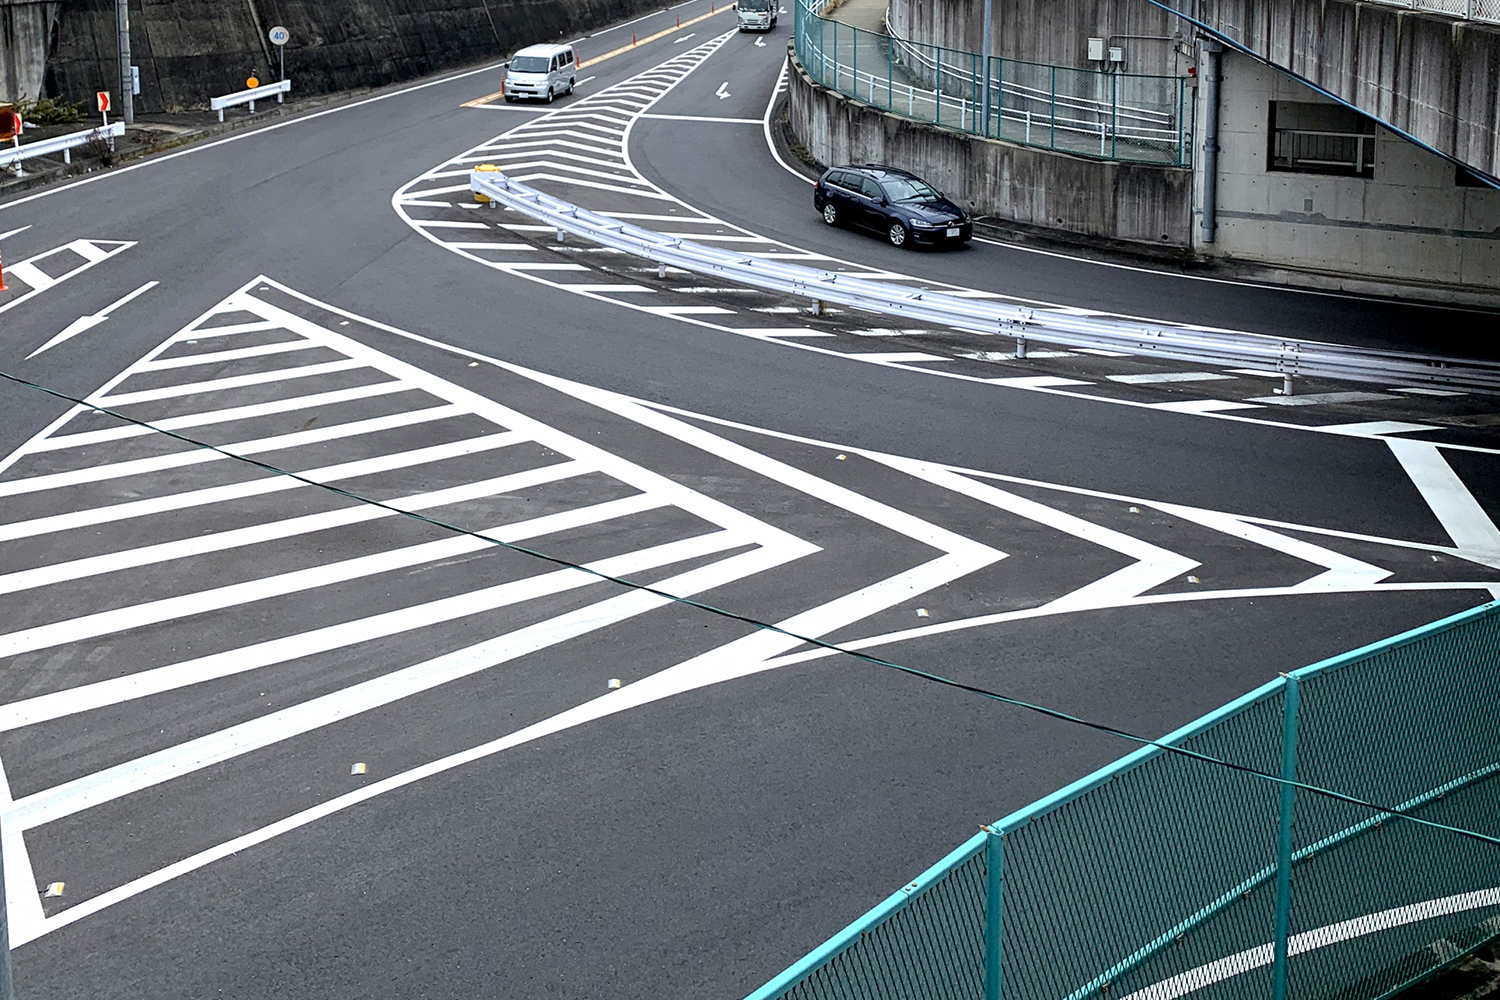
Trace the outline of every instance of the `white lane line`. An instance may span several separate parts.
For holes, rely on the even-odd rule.
[[[1411,394],[1437,397],[1468,396],[1468,392],[1420,387],[1394,387],[1390,391],[1406,394]]]
[[[734,328],[733,333],[762,339],[791,338],[834,337],[835,334],[810,328],[782,327],[770,328]]]
[[[446,229],[464,229],[469,230],[490,228],[487,223],[481,222],[448,221],[440,220],[419,220],[414,220],[417,225],[429,228]]]
[[[646,113],[638,116],[645,119],[675,121],[760,125],[761,119],[753,118],[723,117],[667,114]]]
[[[3,819],[23,829],[32,829],[152,786],[410,696],[634,616],[666,603],[667,599],[634,590],[518,630],[225,729],[90,774],[18,799]],[[612,575],[635,574],[745,544],[747,540],[728,530],[708,534],[589,563],[591,569]],[[584,571],[567,569],[477,592],[502,606],[603,582]]]
[[[1500,530],[1448,463],[1436,445],[1411,439],[1387,438],[1386,443],[1446,532],[1460,550],[1472,550],[1492,558],[1500,554]]]
[[[0,848],[3,852],[3,873],[6,890],[4,902],[8,918],[8,930],[11,940],[34,938],[44,933],[44,913],[23,830],[0,827]],[[0,815],[10,808],[13,799],[8,778],[0,765]]]
[[[566,272],[587,271],[591,269],[582,265],[570,263],[530,262],[493,262],[498,269],[510,271],[533,271]]]
[[[0,497],[13,496],[226,460],[230,457],[218,451],[198,448],[192,450],[29,477],[0,482]],[[464,415],[468,412],[456,403],[437,406],[221,446],[237,455],[245,456],[321,443]]]
[[[17,235],[30,229],[33,225],[27,225],[14,229],[10,230],[0,234],[0,240],[3,240],[13,236]]]
[[[397,516],[397,511],[415,512],[481,499],[578,476],[594,470],[582,462],[566,461],[543,467],[440,490],[425,492],[385,501],[385,507],[362,504],[93,556],[0,575],[0,595],[97,575],[216,552]]]
[[[1089,381],[1050,376],[1025,376],[1021,377],[1004,377],[981,380],[994,384],[1026,389],[1050,388],[1063,386],[1090,385]]]
[[[229,324],[221,326],[202,328],[188,328],[169,338],[168,343],[185,342],[280,329],[277,324],[263,321]]]
[[[1385,393],[1354,391],[1345,391],[1299,395],[1276,395],[1260,397],[1249,397],[1249,402],[1283,406],[1303,406],[1396,399],[1400,397]]]
[[[63,330],[27,356],[27,360],[33,358],[51,348],[65,342],[73,337],[109,320],[112,313],[158,285],[159,281],[151,280],[95,313],[82,316],[72,322]]]
[[[91,398],[90,402],[110,408],[189,395],[218,392],[225,390],[294,379],[313,377],[364,367],[360,361],[343,360],[206,381],[174,385],[152,389]]]
[[[1073,352],[1113,358],[1130,357],[1129,353],[1095,348],[1072,348]]]
[[[487,250],[513,252],[518,251],[534,251],[539,249],[531,244],[504,242],[458,242],[445,244],[452,247],[468,250]]]
[[[1168,372],[1166,373],[1155,373],[1106,376],[1109,380],[1125,384],[1148,384],[1204,381],[1232,379],[1236,376],[1226,374],[1209,372]]]
[[[53,451],[154,434],[156,429],[173,431],[247,419],[304,409],[335,405],[339,403],[401,392],[416,392],[415,388],[398,382],[385,382],[249,405],[174,417],[153,421],[151,428],[132,425],[68,434],[56,434],[24,448],[25,453],[32,454]]]
[[[779,97],[787,85],[790,56],[783,61],[776,81],[762,117],[762,130],[767,149],[776,163],[794,177],[810,185],[815,184],[815,180],[789,165],[781,155],[773,139],[771,128],[771,117]]]
[[[246,482],[189,491],[20,521],[0,524],[0,542],[119,521],[304,487],[308,484],[288,476],[268,476]],[[328,483],[436,462],[509,446],[529,440],[527,435],[511,431],[324,467],[296,473],[315,483]]]
[[[59,718],[269,666],[459,619],[602,581],[580,570],[556,570],[374,615],[195,658],[0,706],[0,733]],[[501,526],[488,533],[503,541],[520,541],[667,506],[662,497],[640,494]],[[731,531],[717,531],[640,550],[632,555],[661,560],[651,565],[628,564],[636,571],[754,542]],[[613,556],[602,564],[621,565],[621,556]],[[492,549],[493,545],[479,540],[475,549]]]
[[[559,287],[572,292],[581,291],[603,294],[642,293],[656,294],[657,289],[636,284],[596,282],[597,283],[584,283],[562,284]]]
[[[665,317],[703,315],[728,315],[733,314],[734,310],[716,306],[642,306],[643,311],[656,315]]]
[[[1393,575],[1390,571],[1318,545],[1280,533],[1258,525],[1248,524],[1233,515],[1167,503],[1153,502],[1151,506],[1166,513],[1204,526],[1216,531],[1283,553],[1299,560],[1323,567],[1325,571],[1294,585],[1291,589],[1299,591],[1346,590],[1352,588],[1367,588]]]
[[[864,353],[846,352],[844,356],[858,360],[879,363],[902,363],[938,361],[943,362],[952,362],[954,358],[921,352],[884,352]]]
[[[1259,404],[1213,399],[1191,400],[1149,404],[1154,409],[1190,414],[1201,414],[1255,408],[1259,408]]]
[[[26,302],[49,289],[136,245],[135,242],[95,241],[80,239],[33,256],[6,267],[7,275],[26,284],[31,289],[0,305],[0,314]],[[83,258],[84,262],[55,277],[42,270],[39,262],[69,252]],[[20,199],[0,207],[7,207],[29,199]],[[102,250],[100,244],[108,244],[112,249]]]
[[[1324,431],[1338,431],[1364,437],[1439,430],[1444,429],[1436,425],[1412,423],[1403,421],[1385,420],[1329,425],[1321,425]]]
[[[192,354],[168,358],[157,357],[138,366],[136,372],[157,371],[192,367],[197,365],[222,363],[315,348],[322,346],[304,339],[200,354]]]

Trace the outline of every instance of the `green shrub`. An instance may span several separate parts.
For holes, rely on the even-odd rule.
[[[81,122],[85,114],[85,104],[81,102],[74,104],[63,101],[44,98],[32,101],[23,94],[16,105],[16,112],[21,115],[24,122],[40,127]]]

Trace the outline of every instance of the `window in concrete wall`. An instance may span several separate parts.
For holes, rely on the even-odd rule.
[[[1491,184],[1472,171],[1462,166],[1456,166],[1456,185],[1460,187],[1471,187],[1490,188]]]
[[[1337,104],[1281,101],[1271,101],[1270,144],[1268,152],[1268,170],[1277,171],[1354,176],[1374,178],[1375,128],[1373,121],[1353,110]]]

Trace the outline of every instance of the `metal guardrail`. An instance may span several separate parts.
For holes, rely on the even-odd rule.
[[[1299,377],[1500,391],[1500,362],[1435,357],[1176,325],[1084,316],[969,299],[920,288],[859,278],[775,260],[769,260],[669,236],[590,211],[510,179],[492,165],[482,165],[471,173],[470,190],[496,204],[512,208],[562,231],[663,264],[758,288],[886,315],[929,322],[978,334],[1014,337],[1017,357],[1023,359],[1032,340],[1070,347],[1101,349],[1222,367],[1253,367],[1282,373],[1288,392]]]
[[[249,103],[251,113],[255,111],[255,103],[260,100],[264,100],[274,96],[279,104],[284,102],[284,95],[290,91],[293,82],[289,78],[277,82],[219,97],[215,97],[210,100],[210,109],[218,112],[218,121],[224,121],[224,110],[229,107]]]
[[[22,160],[62,152],[65,163],[71,163],[71,150],[97,140],[104,141],[124,137],[125,127],[121,121],[104,126],[9,147],[0,147],[0,167],[20,164]]]
[[[1500,848],[1406,820],[1391,810],[1359,806],[1163,750],[1170,746],[1300,783],[1365,798],[1424,820],[1494,836],[1500,832],[1500,733],[1488,718],[1500,693],[1500,605],[1493,603],[1290,673],[991,825],[750,996],[749,1000],[894,1000],[915,997],[1077,1000],[1284,1000],[1289,997],[1386,998],[1500,934]]]

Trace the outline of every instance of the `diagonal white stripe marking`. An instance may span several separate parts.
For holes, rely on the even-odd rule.
[[[230,389],[294,379],[313,377],[363,367],[361,361],[343,360],[207,381],[174,385],[160,388],[92,398],[90,402],[99,405],[114,407],[202,393],[218,392]]]
[[[511,633],[193,740],[94,773],[17,800],[3,819],[23,829],[30,829],[346,718],[365,712],[614,623],[660,605],[665,599],[634,591]],[[731,532],[723,531],[598,561],[591,567],[612,575],[638,573],[744,543]],[[598,582],[598,578],[578,570],[564,570],[512,585],[511,603]]]
[[[1386,442],[1438,520],[1460,550],[1470,550],[1493,558],[1500,555],[1500,530],[1449,465],[1436,445],[1422,441],[1388,438]]]
[[[76,485],[225,460],[229,457],[221,452],[205,449],[187,451],[1,482],[0,497],[20,495]],[[221,446],[236,455],[246,456],[315,444],[464,415],[466,411],[453,403],[422,409]]]
[[[57,563],[0,575],[0,595],[111,572],[206,554],[283,538],[396,516],[396,511],[416,512],[519,490],[591,472],[586,463],[567,461],[461,486],[407,496],[384,502],[395,511],[365,504],[259,524]]]
[[[205,364],[214,364],[316,348],[320,345],[304,340],[297,340],[201,354],[187,355],[169,358],[155,358],[136,369],[142,372],[176,369]]]
[[[4,541],[91,526],[304,487],[308,484],[286,476],[268,476],[243,483],[207,488],[4,524],[0,524],[0,541]],[[330,483],[469,455],[526,441],[528,436],[518,432],[504,432],[418,449],[298,472],[299,476],[317,483]]]

